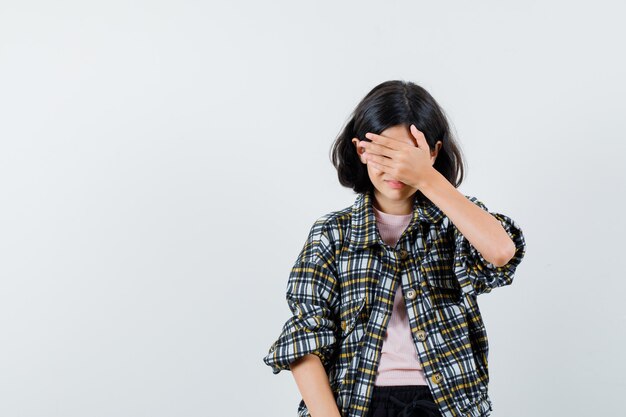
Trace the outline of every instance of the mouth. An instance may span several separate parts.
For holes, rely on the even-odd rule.
[[[402,182],[393,180],[384,180],[390,187],[395,188],[401,188],[406,185]]]

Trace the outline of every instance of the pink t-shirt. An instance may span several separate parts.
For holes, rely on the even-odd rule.
[[[405,304],[405,300],[399,283],[395,295],[392,313],[389,321],[386,335],[383,342],[382,351],[374,385],[428,385],[421,365],[410,329]],[[412,213],[401,215],[387,214],[373,207],[378,229],[382,239],[390,246],[394,247],[401,235],[412,219]]]

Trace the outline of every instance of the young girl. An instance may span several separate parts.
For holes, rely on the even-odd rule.
[[[508,216],[489,211],[481,201],[456,190],[463,178],[463,161],[443,111],[427,91],[412,82],[390,81],[378,85],[363,98],[333,146],[333,163],[338,172],[339,182],[357,193],[354,204],[316,219],[289,275],[285,297],[293,314],[263,360],[274,371],[291,370],[302,396],[298,409],[298,417],[490,416],[493,407],[488,392],[488,340],[476,296],[512,283],[513,275],[525,252],[525,240],[519,225]]]

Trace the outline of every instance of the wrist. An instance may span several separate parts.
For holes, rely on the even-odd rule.
[[[432,165],[425,171],[424,175],[420,176],[420,180],[416,187],[423,192],[427,192],[440,178],[438,177],[443,177],[440,172],[436,170]]]

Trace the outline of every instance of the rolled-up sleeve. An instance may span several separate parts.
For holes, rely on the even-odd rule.
[[[271,367],[274,375],[283,370],[290,370],[290,363],[307,354],[314,354],[319,357],[325,368],[329,366],[337,345],[338,335],[338,325],[334,308],[337,302],[337,278],[333,267],[329,262],[329,255],[333,252],[327,247],[328,239],[318,231],[319,226],[317,222],[312,229],[305,245],[292,268],[288,278],[286,293],[286,299],[292,315],[283,325],[281,333],[271,346],[263,360],[265,364]]]
[[[525,254],[526,246],[525,239],[521,227],[512,219],[508,216],[500,213],[490,212],[485,205],[474,196],[465,196],[471,201],[495,217],[502,225],[514,243],[516,248],[514,256],[504,266],[498,266],[486,261],[482,255],[457,228],[453,225],[455,246],[454,258],[455,272],[464,290],[473,292],[477,295],[490,292],[494,288],[511,284],[517,267],[521,262]]]

